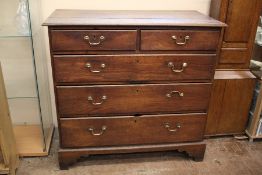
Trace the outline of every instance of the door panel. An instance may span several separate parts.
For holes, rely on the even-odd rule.
[[[251,25],[253,21],[254,13],[256,6],[256,0],[229,0],[228,9],[228,13],[227,17],[226,22],[228,26],[225,31],[224,40],[224,41],[229,42],[248,42],[251,31],[252,30]]]

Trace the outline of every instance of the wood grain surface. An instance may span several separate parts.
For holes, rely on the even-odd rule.
[[[67,25],[74,26],[84,25],[93,26],[105,25],[118,26],[197,26],[218,27],[222,27],[226,26],[225,24],[207,16],[200,13],[196,11],[134,11],[136,10],[129,11],[125,10],[109,11],[82,10],[68,10],[60,9],[62,10],[57,10],[49,16],[49,18],[45,21],[43,25],[50,26],[63,26]]]
[[[52,30],[51,33],[51,39],[52,37],[51,43],[52,49],[55,51],[71,51],[92,50],[111,50],[109,51],[116,50],[136,50],[136,44],[137,32],[134,30]],[[85,39],[88,35],[89,39]],[[99,38],[101,37],[105,38],[103,39]],[[91,45],[94,44],[96,45]]]
[[[111,146],[124,145],[147,144],[158,143],[156,144],[167,143],[172,143],[194,141],[199,141],[203,138],[206,116],[205,114],[193,114],[181,115],[164,115],[132,117],[134,116],[127,117],[110,117],[79,119],[61,119],[61,143],[63,148],[75,148],[91,146]],[[103,132],[102,127],[107,127]],[[93,134],[89,129],[94,129]],[[166,128],[167,124],[171,128]],[[94,134],[102,134],[100,135],[92,135]]]
[[[160,113],[187,112],[206,112],[208,105],[211,88],[211,84],[207,83],[208,84],[168,84],[146,85],[108,85],[90,86],[58,87],[57,90],[58,110],[61,117],[74,117],[82,115],[85,116],[94,116],[127,115]],[[166,96],[173,91],[178,91],[171,94],[171,98]],[[93,101],[87,100],[90,95],[93,99]],[[99,105],[95,105],[92,103],[103,103]],[[106,100],[101,98],[106,95]],[[179,93],[183,93],[183,96],[179,96]]]
[[[203,31],[195,30],[197,31],[191,30],[142,30],[141,33],[141,50],[216,50],[219,41],[220,31]],[[185,37],[188,37],[188,40],[185,39]],[[178,38],[176,39],[172,38],[174,37]]]
[[[148,55],[108,55],[102,56],[98,55],[78,56],[54,56],[55,81],[58,83],[82,83],[103,84],[110,83],[108,84],[121,83],[140,82],[147,83],[145,82],[167,81],[171,82],[176,81],[193,81],[197,82],[202,81],[210,81],[213,77],[216,58],[216,54],[203,55],[205,54],[184,55],[180,54],[172,55],[163,55],[152,54]],[[181,72],[175,72],[172,70],[184,70]],[[169,63],[172,63],[174,66],[170,68]],[[183,68],[184,62],[188,65],[184,68]],[[87,64],[91,64],[90,68],[86,67]],[[100,67],[103,63],[105,67]],[[100,71],[95,73],[91,71]]]
[[[206,117],[214,73],[214,68],[223,30],[227,25],[195,11],[99,11],[77,10],[57,10],[43,23],[49,27],[50,44],[58,120],[60,131],[61,146],[67,147],[59,151],[59,164],[61,169],[65,169],[79,158],[88,154],[128,153],[173,150],[185,152],[197,161],[203,160],[205,149],[205,144],[201,142],[206,122]],[[166,132],[178,133],[169,137]],[[171,124],[162,126],[167,119]],[[200,118],[196,113],[202,113]],[[180,128],[177,122],[182,123]]]
[[[258,23],[259,19],[262,9],[262,0],[252,0],[248,1],[244,0],[211,0],[210,12],[210,16],[221,21],[226,23],[229,26],[225,28],[223,36],[223,42],[221,50],[221,55],[219,59],[218,69],[248,69],[250,64],[250,59],[252,58],[252,54]]]
[[[246,124],[247,123],[249,110],[253,94],[253,90],[255,85],[255,79],[249,78],[244,78],[240,79],[215,79],[213,87],[212,92],[208,114],[207,124],[206,131],[205,135],[209,136],[212,135],[218,135],[239,134],[243,134],[245,130]]]

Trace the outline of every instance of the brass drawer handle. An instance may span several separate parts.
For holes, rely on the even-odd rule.
[[[99,37],[99,38],[98,42],[92,42],[91,43],[90,38],[87,34],[85,37],[84,35],[84,40],[88,40],[90,46],[96,46],[101,44],[103,40],[104,42],[105,38],[103,35]]]
[[[92,127],[91,127],[88,129],[93,136],[99,136],[103,135],[107,128],[106,126],[102,126],[101,130],[99,130],[101,131],[96,133],[94,128]]]
[[[184,38],[184,42],[179,42],[178,43],[177,38],[174,34],[171,38],[176,41],[174,42],[178,45],[183,46],[181,45],[186,45],[188,40],[190,39],[190,36],[185,36]]]
[[[108,97],[104,95],[103,97],[102,95],[101,102],[94,102],[93,98],[91,97],[93,96],[88,96],[88,101],[92,102],[91,103],[91,104],[96,105],[100,105],[104,103],[104,102],[107,98]]]
[[[90,63],[86,63],[85,67],[89,69],[90,71],[90,72],[95,73],[99,73],[102,71],[100,70],[94,70],[92,69],[92,65]],[[103,63],[100,65],[101,69],[103,69],[107,66]]]
[[[184,95],[184,93],[183,92],[175,91],[171,91],[171,92],[166,94],[167,97],[170,98],[176,94],[177,94],[181,97],[185,96]]]
[[[164,127],[170,132],[176,132],[181,128],[181,124],[179,123],[176,124],[175,126],[176,127],[172,129],[171,125],[169,124],[171,123],[164,123]]]
[[[168,65],[169,69],[170,67],[172,71],[176,73],[180,73],[184,71],[184,69],[189,65],[187,63],[183,63],[182,66],[182,68],[180,69],[175,69],[175,66],[173,62],[169,62]]]

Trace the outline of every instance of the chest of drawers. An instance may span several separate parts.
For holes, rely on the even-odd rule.
[[[218,50],[221,39],[220,35],[225,24],[194,11],[95,11],[73,10],[56,10],[47,20],[44,24],[48,26],[49,32],[51,54],[60,138],[59,162],[62,169],[66,168],[80,157],[95,154],[103,154],[145,152],[174,150],[185,152],[196,160],[203,160],[205,149],[203,141],[203,134],[205,127],[210,94]]]

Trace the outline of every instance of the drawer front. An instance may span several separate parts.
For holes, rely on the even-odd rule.
[[[134,30],[51,30],[51,46],[53,51],[86,51],[91,50],[89,51],[104,50],[136,50],[136,42],[137,32]]]
[[[136,56],[127,55],[109,56],[79,56],[71,57],[55,56],[54,59],[55,81],[59,83],[90,83],[97,84],[109,82],[121,82],[140,81],[144,82],[163,81],[188,81],[211,80],[213,76],[216,57],[215,55],[152,55],[148,56],[144,55]]]
[[[151,85],[113,85],[85,86],[65,87],[61,86],[57,87],[58,110],[61,117],[68,117],[84,115],[87,116],[95,116],[126,115],[163,113],[180,112],[206,112],[210,95],[211,85],[207,83],[205,84],[173,84]]]
[[[219,39],[220,33],[219,31],[204,31],[184,30],[142,30],[141,33],[141,50],[193,50],[216,50],[218,46]]]
[[[249,62],[248,51],[246,48],[231,48],[227,49],[222,47],[220,55],[219,63],[224,64],[242,64],[246,62]]]
[[[138,144],[171,143],[179,142],[198,141],[202,140],[206,119],[206,114],[190,114],[186,115],[164,115],[154,116],[126,117],[98,118],[76,119],[60,119],[61,133],[61,147],[76,147],[99,146],[106,146]]]

